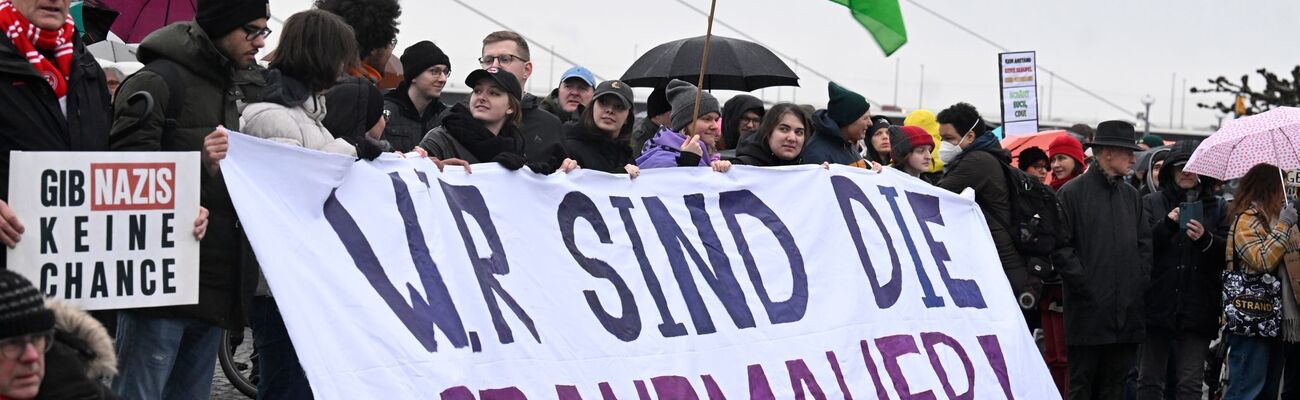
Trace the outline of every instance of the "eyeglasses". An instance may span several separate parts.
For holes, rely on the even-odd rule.
[[[483,67],[489,66],[499,61],[501,65],[507,65],[512,63],[516,60],[524,62],[528,62],[528,60],[521,57],[509,54],[506,54],[498,56],[484,56],[478,59]]]
[[[43,353],[49,350],[53,343],[53,330],[10,338],[0,341],[0,354],[6,359],[18,360],[24,354],[29,343]]]
[[[451,68],[434,67],[427,70],[427,71],[431,72],[436,76],[440,75],[446,77],[450,77],[451,73]]]
[[[241,27],[246,34],[246,40],[250,41],[254,40],[258,37],[267,38],[273,31],[268,27],[258,27],[258,26],[249,24]]]

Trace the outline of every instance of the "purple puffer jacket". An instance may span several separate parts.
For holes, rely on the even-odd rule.
[[[681,153],[680,148],[686,139],[684,135],[662,127],[659,132],[644,144],[643,152],[636,160],[637,166],[641,169],[679,167],[677,158]],[[704,154],[700,159],[699,166],[709,166],[713,158],[705,145]]]

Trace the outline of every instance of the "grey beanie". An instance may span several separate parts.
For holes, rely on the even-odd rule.
[[[667,85],[666,94],[671,107],[670,127],[673,131],[682,132],[691,122],[695,104],[695,94],[697,90],[696,86],[684,81],[674,79]],[[708,92],[701,92],[701,98],[699,112],[697,117],[713,113],[721,113],[721,108],[717,99]]]

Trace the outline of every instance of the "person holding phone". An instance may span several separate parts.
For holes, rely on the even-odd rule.
[[[1206,354],[1205,349],[1218,332],[1221,298],[1221,272],[1224,268],[1227,228],[1225,223],[1226,201],[1214,194],[1213,179],[1182,171],[1199,142],[1188,141],[1175,144],[1159,173],[1159,191],[1147,195],[1142,199],[1153,244],[1153,264],[1151,268],[1151,284],[1146,293],[1146,315],[1147,337],[1142,346],[1138,378],[1138,399],[1165,399],[1168,365],[1173,364],[1176,399],[1200,399],[1202,395],[1203,367]]]

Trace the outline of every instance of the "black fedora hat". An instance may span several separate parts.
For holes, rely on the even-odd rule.
[[[1090,147],[1112,147],[1130,149],[1136,151],[1143,151],[1136,143],[1137,137],[1133,125],[1127,122],[1115,120],[1101,122],[1097,127],[1095,135],[1093,140],[1086,145]]]

